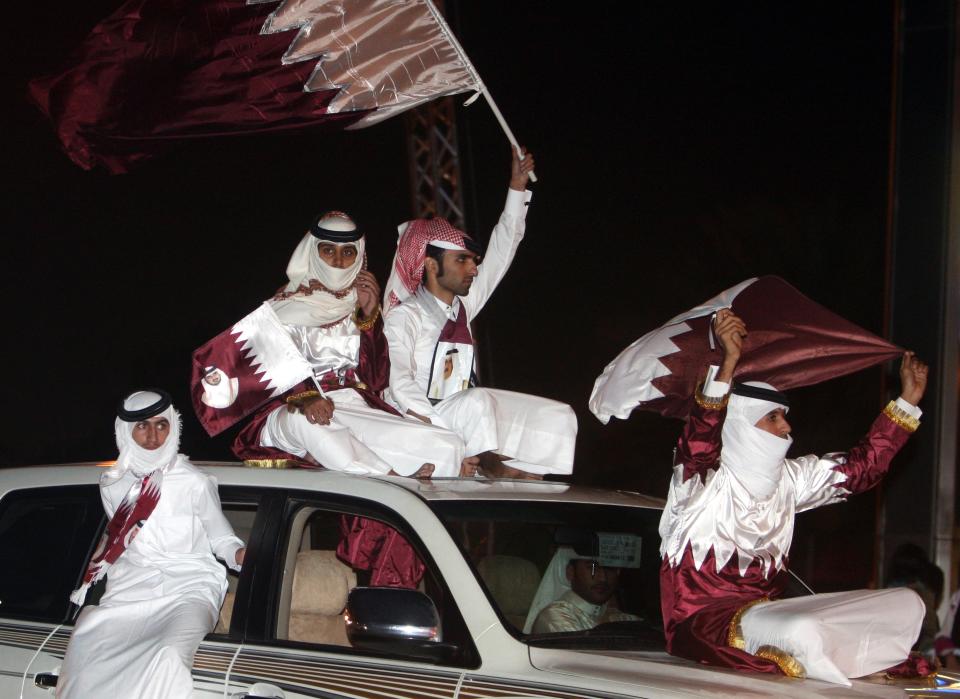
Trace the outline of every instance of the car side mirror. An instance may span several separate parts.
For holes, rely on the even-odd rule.
[[[356,587],[350,591],[344,617],[348,639],[354,647],[435,662],[445,661],[456,653],[458,647],[443,642],[439,615],[432,600],[420,591],[401,588],[379,587]]]

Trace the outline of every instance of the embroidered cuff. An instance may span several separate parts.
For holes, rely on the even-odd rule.
[[[914,432],[919,426],[919,420],[901,407],[894,401],[890,401],[883,411],[883,414],[896,424],[909,432]]]
[[[321,397],[323,394],[315,390],[309,390],[294,394],[286,397],[285,402],[289,405],[299,408],[302,407],[303,403],[314,398]]]
[[[806,673],[805,668],[802,663],[793,656],[774,646],[770,645],[765,645],[759,647],[753,655],[774,662],[786,676],[794,678],[806,678]]]
[[[729,399],[729,385],[723,382],[711,381],[708,384],[698,386],[697,390],[694,397],[696,402],[701,408],[718,410],[722,409],[726,406]],[[726,389],[721,392],[717,387],[725,387]]]
[[[298,463],[292,459],[278,458],[274,459],[270,458],[262,459],[247,459],[243,462],[245,466],[255,468],[278,469],[284,469],[297,467]]]
[[[741,625],[741,620],[744,613],[754,605],[770,601],[768,597],[761,597],[745,604],[737,610],[729,622],[727,638],[728,646],[741,650],[745,650],[746,646]]]
[[[793,656],[774,645],[762,645],[752,655],[774,662],[787,677],[802,678],[806,677],[806,670],[802,663]],[[743,633],[741,622],[743,615],[753,606],[761,603],[770,602],[769,598],[763,597],[749,602],[737,610],[731,619],[728,628],[727,642],[729,646],[746,652],[746,643]]]
[[[354,312],[353,317],[353,321],[358,330],[365,332],[373,328],[380,315],[380,308],[379,305],[377,307],[369,318],[362,320],[360,318],[360,308],[358,307]]]

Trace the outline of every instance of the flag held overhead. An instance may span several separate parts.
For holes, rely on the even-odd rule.
[[[94,28],[61,73],[32,81],[29,94],[51,121],[69,157],[86,170],[99,164],[118,174],[177,140],[318,127],[362,128],[441,96],[484,89],[479,78],[430,0],[246,0],[129,0]]]
[[[685,417],[689,411],[690,401],[707,365],[720,363],[721,351],[712,334],[712,316],[718,309],[729,307],[744,320],[749,331],[736,372],[738,381],[764,381],[784,390],[813,384],[851,373],[899,356],[902,349],[840,317],[811,300],[779,277],[767,276],[747,280],[721,293],[703,304],[677,316],[634,342],[609,364],[595,382],[589,401],[590,410],[605,424],[613,417],[624,419],[636,408],[658,412],[666,416]]]

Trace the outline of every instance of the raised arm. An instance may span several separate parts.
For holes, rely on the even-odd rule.
[[[910,351],[903,355],[900,370],[902,390],[899,399],[890,402],[872,424],[870,429],[860,442],[846,453],[840,452],[827,454],[822,457],[802,457],[796,460],[798,491],[797,510],[801,511],[841,500],[847,495],[867,491],[879,483],[888,470],[892,460],[918,426],[922,411],[917,407],[926,389],[928,367]]]
[[[482,263],[468,295],[461,298],[470,318],[475,318],[487,301],[510,267],[525,231],[525,220],[528,203],[533,195],[525,189],[534,164],[533,155],[524,149],[524,160],[520,159],[515,149],[511,149],[512,157],[510,184],[504,208],[496,225],[491,234]]]
[[[845,463],[834,468],[847,476],[841,487],[853,493],[864,492],[877,484],[888,470],[892,459],[919,425],[919,419],[923,412],[917,407],[925,392],[929,367],[911,352],[906,352],[902,359],[900,368],[901,392],[899,399],[890,402],[876,419],[864,439],[848,453]]]
[[[720,309],[714,322],[714,332],[719,342],[723,355],[720,366],[709,367],[702,389],[698,389],[690,415],[680,437],[675,456],[675,465],[683,464],[685,481],[697,473],[703,477],[708,469],[715,468],[718,462],[721,448],[721,436],[726,404],[735,369],[740,357],[743,340],[747,335],[746,327],[742,320],[728,309]]]

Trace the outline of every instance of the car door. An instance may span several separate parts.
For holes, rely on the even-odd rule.
[[[222,509],[237,536],[245,542],[247,549],[243,566],[239,574],[229,572],[228,589],[216,627],[202,642],[194,659],[193,674],[196,696],[242,696],[251,686],[246,683],[235,683],[229,673],[243,645],[248,626],[252,626],[255,634],[260,632],[263,615],[257,611],[258,605],[263,605],[267,594],[277,548],[284,497],[283,491],[239,487],[221,486],[219,490]]]
[[[359,696],[389,696],[395,699],[430,697],[436,699],[454,696],[466,670],[480,666],[478,655],[454,600],[437,573],[436,566],[414,532],[392,511],[377,503],[353,497],[292,491],[286,497],[274,534],[276,543],[272,561],[267,559],[266,532],[258,544],[256,570],[250,585],[241,649],[232,662],[228,696],[280,697],[287,699],[316,697],[352,699]],[[440,614],[444,640],[457,649],[443,660],[427,660],[403,653],[365,650],[352,647],[347,637],[343,613],[349,590],[358,585],[382,585],[388,583],[417,587],[430,597]],[[355,539],[361,543],[351,548],[351,532],[364,528]]]
[[[69,603],[69,594],[79,583],[87,561],[105,523],[105,517],[96,484],[29,488],[7,492],[0,501],[0,560],[5,561],[5,571],[0,577],[0,696],[19,696],[23,684],[23,697],[50,697],[72,627],[71,615],[75,608]]]

